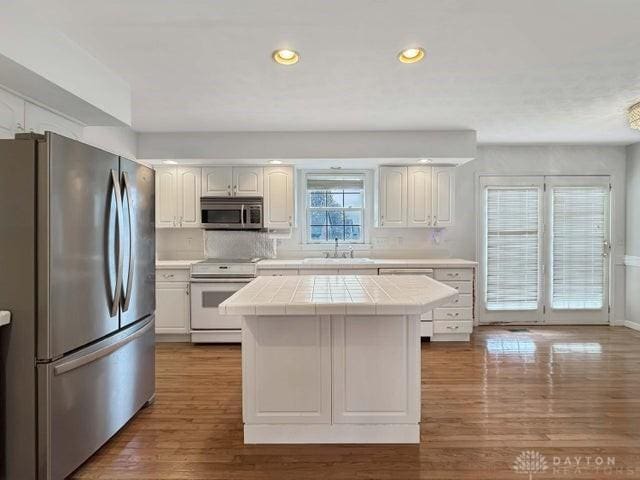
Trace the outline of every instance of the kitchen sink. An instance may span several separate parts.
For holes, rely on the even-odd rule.
[[[330,264],[339,264],[343,265],[348,264],[362,264],[373,263],[373,260],[369,258],[319,258],[305,258],[303,261],[304,263],[321,265]]]

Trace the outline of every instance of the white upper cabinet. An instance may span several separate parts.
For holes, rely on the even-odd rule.
[[[156,169],[156,228],[179,228],[200,227],[201,168],[185,167],[171,168],[160,167]]]
[[[45,109],[25,101],[25,131],[42,134],[46,131],[51,131],[73,139],[82,140],[83,126]]]
[[[407,225],[410,227],[430,227],[432,223],[432,168],[427,166],[410,166],[408,170],[408,212]]]
[[[445,227],[453,225],[454,221],[454,203],[455,181],[455,171],[453,167],[432,167],[433,189],[432,199],[433,203],[433,227]]]
[[[239,197],[244,197],[263,196],[263,167],[233,167],[233,186],[234,196]]]
[[[380,217],[379,222],[379,227],[405,227],[407,224],[407,166],[382,166],[379,170],[380,180],[379,203],[379,213]]]
[[[215,166],[211,167],[202,167],[202,195],[214,197],[232,196],[233,178],[232,167],[224,166]]]
[[[5,139],[13,139],[15,134],[24,132],[25,101],[5,91],[0,89],[0,138]]]
[[[244,197],[263,196],[263,167],[252,166],[244,167],[218,166],[202,167],[202,192],[203,196],[217,197],[228,196]]]
[[[198,227],[200,224],[201,170],[201,168],[178,168],[178,189],[179,199],[178,210],[180,227]]]
[[[289,228],[293,225],[294,205],[294,197],[293,178],[294,172],[293,167],[282,166],[264,168],[264,202],[265,216],[264,214],[265,227],[275,229]]]
[[[177,226],[178,211],[177,176],[177,168],[157,168],[155,177],[156,181],[156,190],[155,194],[156,202],[156,226],[159,228],[171,228]]]
[[[396,228],[401,227],[446,227],[454,224],[455,167],[407,166],[382,166],[379,170],[379,226]]]

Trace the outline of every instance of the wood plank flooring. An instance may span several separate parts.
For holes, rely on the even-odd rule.
[[[227,345],[158,344],[157,351],[157,401],[144,410],[73,475],[72,479],[201,480],[230,479],[276,479],[281,480],[346,479],[595,479],[640,478],[640,333],[622,327],[531,327],[528,332],[509,332],[507,328],[483,327],[476,330],[469,344],[422,343],[422,413],[420,446],[323,445],[245,446],[242,441],[240,346]],[[521,471],[513,470],[515,460],[526,450],[539,462],[520,462]]]

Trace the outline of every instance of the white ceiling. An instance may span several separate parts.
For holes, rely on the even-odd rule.
[[[476,129],[480,143],[629,143],[640,141],[640,132],[627,128],[625,109],[640,98],[640,7],[637,0],[128,0],[32,0],[52,24],[130,83],[133,91],[133,127],[140,131],[254,131]],[[292,68],[274,65],[269,54],[280,47],[294,48],[301,53],[301,62]],[[420,44],[428,51],[425,61],[412,65],[400,64],[395,57],[400,48]]]

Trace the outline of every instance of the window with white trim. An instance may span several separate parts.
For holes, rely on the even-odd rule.
[[[332,243],[337,238],[340,243],[364,243],[365,217],[364,213],[365,199],[365,175],[352,173],[346,174],[330,173],[332,174],[307,174],[305,181],[306,223],[307,223],[306,242],[314,244]]]

